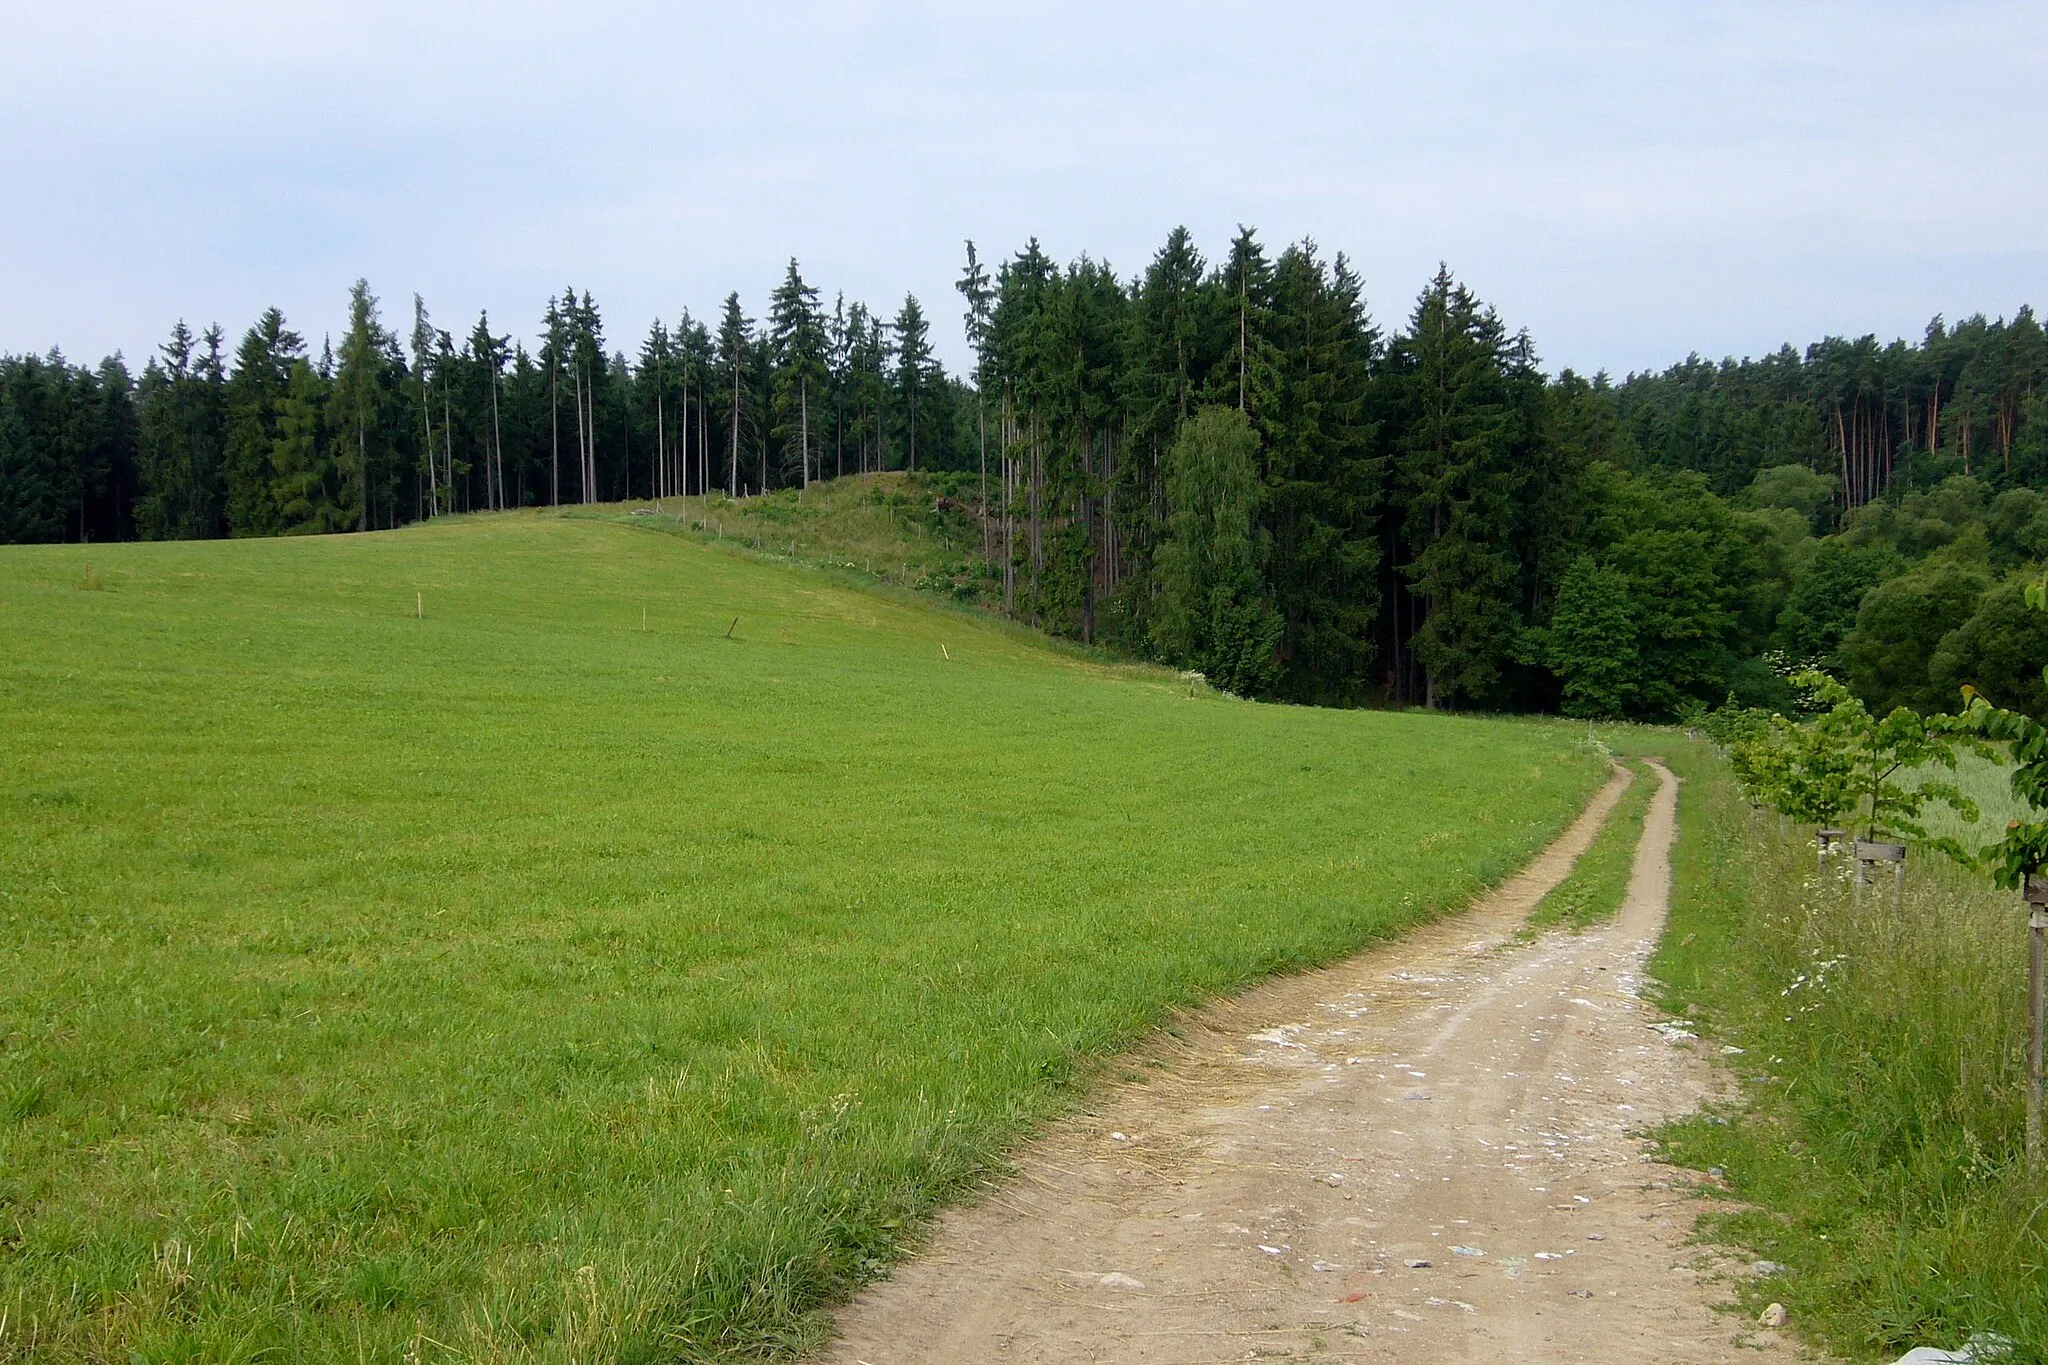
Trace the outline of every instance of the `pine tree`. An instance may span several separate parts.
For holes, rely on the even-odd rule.
[[[895,359],[893,397],[904,422],[906,469],[918,468],[918,433],[920,413],[927,401],[936,378],[928,326],[916,297],[907,293],[893,325]]]
[[[394,352],[396,343],[379,319],[377,301],[366,280],[360,279],[350,289],[349,318],[330,395],[330,425],[337,443],[337,463],[342,475],[340,503],[344,523],[364,531],[379,523],[396,524],[394,449],[387,423],[398,362]]]
[[[815,428],[812,418],[812,403],[822,403],[830,395],[825,327],[819,312],[817,290],[803,281],[795,258],[790,259],[784,281],[771,298],[768,343],[771,355],[772,432],[784,451],[785,467],[793,456],[799,467],[796,479],[804,488],[810,484]]]
[[[244,334],[226,390],[226,434],[224,468],[225,512],[229,533],[235,536],[265,536],[281,530],[272,482],[275,476],[271,455],[277,440],[277,408],[286,391],[294,364],[304,356],[303,338],[285,328],[281,311],[273,306]]]
[[[974,374],[979,481],[978,511],[984,561],[991,557],[989,514],[987,397],[995,371],[992,310],[996,294],[986,267],[980,262],[975,244],[971,239],[965,242],[966,263],[956,287],[965,301],[965,334],[977,357]]]
[[[747,372],[753,348],[752,323],[742,311],[738,294],[735,290],[725,299],[718,335],[717,363],[725,384],[720,398],[725,408],[726,443],[725,460],[727,468],[728,496],[737,497],[740,492],[740,463],[743,452],[743,434],[754,427],[754,411],[749,400]]]
[[[1263,386],[1262,429],[1269,444],[1262,454],[1263,524],[1274,545],[1268,577],[1286,628],[1281,649],[1287,694],[1302,701],[1355,700],[1367,689],[1378,610],[1379,524],[1383,466],[1367,407],[1379,340],[1364,311],[1359,282],[1341,255],[1327,268],[1307,242],[1284,251],[1274,267],[1262,326],[1269,378]]]
[[[1509,377],[1512,347],[1498,316],[1441,268],[1418,301],[1408,332],[1396,344],[1402,428],[1393,474],[1402,574],[1420,616],[1396,645],[1410,651],[1422,674],[1422,700],[1431,707],[1496,700],[1523,621],[1518,606],[1521,567],[1516,555],[1524,415]],[[1402,658],[1395,659],[1396,698],[1409,696]]]
[[[350,529],[349,513],[344,506],[344,482],[329,435],[327,417],[332,408],[329,380],[303,357],[294,362],[287,381],[287,390],[277,404],[276,439],[271,455],[273,471],[272,493],[279,529],[285,533],[327,533]]]
[[[181,320],[161,349],[162,362],[152,361],[145,373],[139,396],[140,418],[138,469],[137,530],[145,539],[188,539],[213,537],[223,531],[221,475],[225,376],[220,354],[220,328],[212,327],[200,340],[206,349],[200,351],[190,330]]]

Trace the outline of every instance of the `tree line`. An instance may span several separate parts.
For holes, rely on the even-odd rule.
[[[598,304],[571,287],[547,302],[533,347],[495,330],[486,313],[461,338],[437,327],[417,294],[405,337],[388,326],[366,281],[350,289],[346,331],[314,352],[274,307],[248,328],[230,356],[220,326],[196,335],[182,320],[136,376],[118,354],[87,370],[60,355],[0,357],[0,542],[198,538],[385,529],[439,514],[726,491],[735,497],[840,474],[956,460],[958,385],[935,359],[918,300],[907,297],[892,321],[841,299],[828,314],[793,262],[762,324],[746,315],[735,292],[714,322],[655,322],[632,358],[608,344]]]
[[[548,301],[532,347],[479,320],[462,341],[436,328],[418,296],[405,342],[387,328],[366,283],[352,289],[347,332],[315,356],[273,308],[226,355],[218,326],[196,337],[181,323],[136,378],[116,356],[89,370],[50,356],[0,358],[0,540],[118,539],[376,529],[457,511],[706,494],[743,497],[849,474],[924,468],[967,475],[987,570],[1007,611],[1048,631],[1189,667],[1242,694],[1328,704],[1393,703],[1664,718],[1724,698],[1778,705],[1798,667],[1832,668],[1877,704],[1924,702],[1957,678],[2011,680],[2015,705],[2041,707],[2035,635],[2012,603],[2016,573],[2048,554],[2047,342],[2032,315],[1931,323],[1920,343],[1832,339],[1754,360],[1700,361],[1622,379],[1542,370],[1533,341],[1441,268],[1391,329],[1373,320],[1355,267],[1305,241],[1272,253],[1247,229],[1213,263],[1178,229],[1133,277],[1085,256],[1062,266],[1034,241],[991,268],[970,242],[958,285],[973,365],[954,377],[933,356],[924,309],[911,296],[891,320],[840,297],[828,311],[793,260],[757,324],[732,293],[712,322],[654,323],[633,357],[608,346],[595,301],[571,289]]]

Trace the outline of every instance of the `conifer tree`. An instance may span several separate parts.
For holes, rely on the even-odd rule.
[[[284,533],[325,533],[351,529],[343,503],[343,482],[327,427],[327,416],[331,409],[329,383],[318,369],[301,357],[292,364],[285,393],[277,405],[276,439],[271,456],[274,473],[272,491],[279,528]]]
[[[747,372],[753,347],[752,324],[742,310],[738,294],[735,290],[725,299],[718,335],[717,363],[724,382],[721,401],[725,409],[726,446],[725,455],[728,496],[737,497],[740,492],[740,463],[743,452],[743,434],[754,426],[754,414],[748,398]]]
[[[929,341],[929,328],[916,297],[907,293],[893,325],[895,360],[893,397],[904,423],[906,468],[914,471],[918,466],[919,417],[935,380],[932,350]]]
[[[1420,296],[1408,331],[1396,345],[1403,430],[1394,477],[1402,574],[1420,614],[1398,645],[1409,650],[1422,675],[1421,700],[1433,707],[1495,701],[1523,619],[1519,613],[1518,502],[1523,486],[1518,437],[1524,434],[1509,373],[1512,347],[1499,318],[1442,267]],[[1397,697],[1406,692],[1397,659]]]
[[[139,395],[140,421],[138,464],[137,531],[144,539],[195,539],[219,535],[223,528],[221,479],[224,371],[220,353],[221,329],[212,326],[199,341],[206,349],[200,350],[188,326],[181,320],[161,349],[162,364],[153,360],[146,371]]]
[[[280,309],[268,308],[242,338],[226,391],[226,433],[224,467],[225,516],[231,536],[268,536],[281,530],[273,486],[275,475],[272,456],[277,440],[277,409],[286,392],[293,366],[305,355],[302,337],[285,328]]]
[[[772,295],[768,339],[772,366],[771,391],[773,436],[782,444],[785,466],[793,453],[799,468],[795,479],[806,488],[810,483],[816,430],[812,417],[812,403],[824,404],[830,393],[825,326],[819,312],[817,290],[803,281],[795,258],[790,259],[784,281]]]
[[[330,396],[330,426],[338,443],[337,465],[342,475],[341,507],[344,523],[362,531],[385,519],[396,523],[392,497],[394,450],[387,422],[396,369],[395,340],[380,322],[377,300],[361,278],[350,288],[349,325],[344,336]]]

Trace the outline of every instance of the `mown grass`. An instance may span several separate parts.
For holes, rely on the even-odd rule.
[[[821,1310],[901,1250],[932,1207],[990,1173],[1022,1128],[1070,1103],[1096,1063],[1191,1003],[1269,972],[1327,959],[1472,895],[1552,837],[1603,777],[1604,764],[1565,727],[1253,705],[1042,643],[1009,626],[607,522],[515,513],[366,536],[107,547],[17,547],[0,561],[0,1359],[210,1361],[267,1359],[621,1361],[772,1356],[817,1340]]]
[[[1575,933],[1613,917],[1620,909],[1625,898],[1651,794],[1656,790],[1656,779],[1636,764],[1628,763],[1631,782],[1588,847],[1566,878],[1545,895],[1526,921],[1526,931],[1533,932],[1555,927],[1568,927]]]
[[[1666,756],[1684,779],[1669,931],[1653,964],[1670,1008],[1691,1014],[1712,1041],[1744,1050],[1728,1057],[1745,1079],[1746,1106],[1672,1125],[1660,1135],[1670,1160],[1699,1169],[1718,1166],[1752,1211],[1707,1220],[1703,1232],[1791,1267],[1791,1274],[1744,1285],[1740,1297],[1751,1311],[1772,1298],[1788,1305],[1796,1330],[1850,1359],[1888,1359],[1917,1344],[1956,1346],[1977,1332],[2001,1333],[2015,1342],[2014,1360],[2048,1360],[2048,1184],[2028,1177],[2023,1166],[2025,916],[2017,901],[1924,852],[1913,856],[1903,910],[1893,909],[1887,881],[1853,898],[1842,859],[1824,876],[1817,870],[1811,831],[1752,814],[1706,743],[1636,735],[1623,741]]]

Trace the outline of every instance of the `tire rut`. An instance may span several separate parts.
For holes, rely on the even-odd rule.
[[[1564,929],[1518,942],[1520,924],[1590,842],[1630,780],[1622,769],[1550,848],[1471,908],[1324,970],[1275,981],[1201,1011],[1138,1057],[1150,1080],[1104,1087],[1088,1112],[1058,1123],[1018,1154],[1018,1176],[941,1219],[927,1248],[842,1312],[831,1365],[911,1365],[915,1362],[1213,1362],[1250,1360],[1699,1362],[1725,1360],[1739,1341],[1747,1358],[1799,1359],[1790,1343],[1716,1310],[1735,1263],[1686,1239],[1712,1189],[1650,1159],[1635,1133],[1726,1092],[1693,1040],[1640,997],[1645,962],[1665,921],[1677,780],[1654,763],[1657,782],[1620,915],[1577,936]]]

